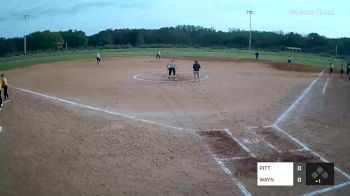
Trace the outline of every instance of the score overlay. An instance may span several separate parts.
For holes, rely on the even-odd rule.
[[[257,162],[257,186],[283,186],[306,185],[334,185],[334,163],[304,163],[282,162]]]
[[[294,166],[293,162],[258,162],[257,167],[257,185],[260,186],[293,186],[294,184]]]

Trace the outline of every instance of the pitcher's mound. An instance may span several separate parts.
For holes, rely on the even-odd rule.
[[[164,73],[147,73],[143,74],[139,74],[134,76],[133,78],[136,80],[148,82],[188,82],[194,81],[194,78],[193,73],[177,73],[176,81],[175,80],[174,76],[171,76],[168,80],[168,74]],[[208,76],[204,74],[200,74],[200,79],[203,80],[208,78]]]

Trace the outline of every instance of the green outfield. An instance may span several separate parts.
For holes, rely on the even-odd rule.
[[[68,61],[84,59],[94,59],[98,50],[82,50],[78,51],[61,52],[51,53],[34,54],[25,56],[4,57],[0,58],[0,70],[6,70],[28,66],[45,63],[49,63],[63,61]],[[186,48],[163,48],[161,50],[163,56],[188,56],[215,57],[230,58],[253,59],[255,51],[253,51],[230,49]],[[129,49],[113,49],[99,50],[103,57],[114,57],[137,56],[148,56],[153,57],[156,53],[156,49],[152,48],[131,48]],[[314,54],[298,53],[293,53],[293,63],[302,64],[327,68],[333,57],[326,57]],[[274,52],[260,51],[260,60],[268,60],[282,62],[286,62],[289,52]],[[342,64],[347,63],[342,59],[335,59],[335,65],[337,69]]]

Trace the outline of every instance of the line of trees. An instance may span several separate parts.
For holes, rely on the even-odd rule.
[[[67,43],[69,48],[77,49],[91,47],[99,47],[114,48],[123,46],[136,47],[160,47],[164,46],[195,47],[237,48],[246,48],[249,38],[249,32],[241,30],[233,29],[227,32],[219,31],[212,28],[206,28],[198,26],[186,25],[156,29],[108,29],[88,37],[84,32],[74,30],[55,32],[46,31],[30,33],[27,37],[27,51],[44,51],[57,49],[57,43]],[[286,46],[302,48],[304,52],[310,52],[330,54],[335,54],[335,46],[338,46],[338,54],[343,55],[350,55],[350,38],[342,38],[334,39],[325,37],[315,33],[311,33],[307,35],[303,35],[296,33],[253,31],[252,44],[253,48],[257,49],[276,50],[284,50]],[[23,38],[0,38],[0,56],[19,53],[23,52]]]

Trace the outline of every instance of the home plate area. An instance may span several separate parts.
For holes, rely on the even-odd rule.
[[[308,149],[306,149],[298,144],[286,135],[278,131],[274,126],[261,126],[259,127],[247,127],[244,135],[239,135],[235,136],[235,131],[225,128],[203,130],[200,134],[209,145],[210,150],[218,160],[220,160],[232,173],[247,189],[252,195],[259,194],[268,194],[270,190],[265,188],[273,188],[271,187],[256,187],[257,173],[257,162],[293,162],[294,164],[301,163],[316,163],[325,162],[316,156]],[[298,194],[313,195],[313,194],[323,190],[316,186],[306,186],[295,189],[290,189],[290,194]],[[347,179],[337,173],[335,179],[336,184],[346,183]],[[276,186],[276,190],[280,190]]]

